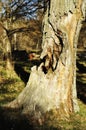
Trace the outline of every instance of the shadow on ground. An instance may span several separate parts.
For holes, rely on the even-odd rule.
[[[78,70],[77,71],[77,75],[76,79],[78,80],[76,80],[77,86],[77,95],[80,100],[84,103],[86,104],[86,51],[84,51],[78,54],[77,66]]]
[[[14,64],[14,69],[16,73],[25,84],[27,84],[27,83],[30,75],[31,74],[26,71],[24,69],[21,65],[17,64]]]
[[[41,62],[40,60],[30,60],[32,61],[29,60],[25,63],[19,62],[15,62],[14,67],[14,69],[16,73],[25,84],[26,85],[28,81],[30,75],[31,67],[34,65],[38,66]],[[24,67],[28,67],[26,68],[30,71],[29,72],[25,71]]]
[[[40,125],[39,121],[35,119],[34,118],[27,115],[25,115],[21,114],[21,110],[17,109],[13,109],[4,107],[0,107],[0,130],[61,130],[59,126],[55,128],[56,127],[46,125],[46,123]]]
[[[30,122],[28,118],[27,120],[27,117],[23,115],[23,117],[19,112],[19,110],[15,110],[6,108],[0,108],[0,130],[1,130],[49,130],[45,128],[45,129],[42,128],[42,126],[38,126],[38,124],[34,122],[34,123],[31,124],[31,120]]]

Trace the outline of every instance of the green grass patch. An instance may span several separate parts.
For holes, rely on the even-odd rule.
[[[8,77],[5,67],[5,65],[4,67],[2,63],[4,62],[0,62],[0,105],[4,105],[2,104],[7,103],[11,101],[16,98],[21,91],[22,91],[25,86],[25,85],[19,77],[15,74],[13,73],[15,72],[12,72],[13,76],[12,77]]]
[[[65,120],[61,120],[57,118],[57,116],[56,111],[52,111],[54,112],[50,111],[50,112],[46,114],[46,121],[44,126],[45,128],[49,128],[49,130],[85,130],[86,128],[86,105],[84,104],[79,100],[78,101],[80,107],[80,111],[77,113],[72,114],[70,117],[71,118],[65,118]]]

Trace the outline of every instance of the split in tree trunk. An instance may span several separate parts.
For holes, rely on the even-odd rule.
[[[58,5],[59,0],[51,0],[50,8],[48,8],[43,22],[44,26],[43,35],[43,45],[42,43],[43,50],[41,56],[42,62],[38,68],[37,67],[37,66],[32,67],[32,69],[30,77],[25,89],[20,94],[14,101],[8,104],[9,107],[16,108],[21,108],[23,114],[27,113],[32,116],[33,116],[38,119],[42,117],[45,112],[56,109],[58,116],[64,118],[64,117],[68,117],[71,113],[79,111],[78,103],[77,103],[76,82],[76,57],[77,41],[79,34],[79,33],[81,26],[81,21],[83,16],[81,8],[85,2],[81,0],[77,2],[76,1],[77,5],[76,7],[73,2],[69,3],[68,7],[66,11],[64,6],[67,6],[65,2],[65,4],[61,3],[62,4]],[[64,9],[62,13],[60,8]],[[57,9],[60,11],[58,12],[62,14],[58,14]],[[55,8],[55,6],[57,7],[59,8]]]

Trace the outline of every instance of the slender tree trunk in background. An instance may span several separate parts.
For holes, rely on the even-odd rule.
[[[78,102],[77,104],[76,83],[76,56],[77,42],[81,25],[82,18],[84,14],[85,10],[85,0],[75,0],[75,3],[71,0],[68,3],[68,0],[51,0],[44,18],[43,23],[44,28],[43,33],[43,40],[42,47],[43,51],[42,52],[41,57],[43,61],[38,68],[36,66],[32,67],[32,71],[28,82],[26,87],[15,100],[8,105],[9,107],[18,108],[23,108],[22,111],[23,113],[27,113],[37,118],[41,118],[43,114],[50,110],[56,110],[58,114],[58,117],[63,117],[71,115],[69,114],[71,113],[79,111]]]
[[[2,28],[3,28],[2,38],[3,38],[2,41],[3,41],[3,52],[4,52],[4,57],[6,61],[6,70],[7,70],[7,73],[9,75],[10,74],[9,70],[11,70],[11,75],[12,75],[13,65],[12,65],[12,52],[11,51],[12,51],[12,45],[11,45],[10,37],[8,37],[8,35],[7,35],[8,24],[6,20],[5,25],[3,26],[1,23]],[[5,26],[5,27],[4,26]]]
[[[14,68],[12,62],[12,55],[11,48],[12,50],[11,44],[7,35],[5,39],[6,51],[6,68],[7,74],[9,77],[13,75],[12,70],[13,72]]]

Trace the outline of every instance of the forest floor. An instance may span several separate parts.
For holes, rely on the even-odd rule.
[[[27,118],[28,117],[22,117],[20,113],[16,111],[3,108],[3,105],[10,102],[11,101],[15,99],[18,95],[24,88],[27,81],[27,80],[22,79],[22,78],[18,73],[16,74],[15,72],[11,72],[11,75],[8,76],[5,68],[5,63],[4,61],[0,61],[0,130],[29,130],[27,129],[36,130],[86,130],[86,51],[79,50],[77,54],[78,55],[77,58],[77,89],[78,101],[80,109],[80,110],[78,113],[71,115],[70,119],[68,119],[65,121],[58,121],[55,115],[51,113],[51,116],[46,120],[44,125],[38,126],[37,125],[34,127]],[[33,62],[31,63],[24,63],[26,64],[21,66],[23,67],[19,70],[25,72],[24,74],[28,80],[28,78],[30,73],[30,67],[35,63]],[[16,66],[16,69],[19,69],[19,66]],[[29,67],[27,70],[27,66],[29,65]],[[35,64],[37,64],[36,61]]]

